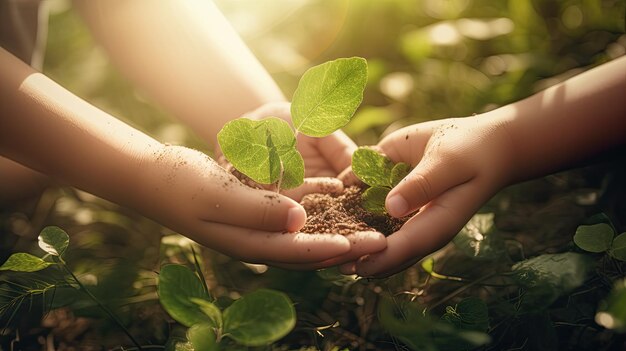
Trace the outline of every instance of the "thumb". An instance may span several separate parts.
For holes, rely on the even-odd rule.
[[[471,179],[471,177],[460,170],[451,169],[450,165],[440,161],[425,157],[415,168],[390,191],[386,198],[385,205],[389,214],[398,218],[403,217],[417,210],[421,207],[448,190]]]

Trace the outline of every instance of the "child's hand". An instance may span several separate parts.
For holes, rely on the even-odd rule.
[[[197,151],[177,146],[165,146],[147,154],[137,192],[132,195],[133,207],[140,209],[147,215],[201,244],[246,262],[265,263],[291,268],[308,269],[318,268],[325,261],[338,264],[384,248],[386,240],[378,234],[362,234],[369,240],[361,240],[358,245],[352,244],[348,238],[338,235],[296,233],[304,224],[306,217],[304,209],[296,202],[285,196],[270,191],[253,189],[245,186],[206,155]],[[337,262],[337,257],[345,258]]]
[[[363,257],[355,265],[351,263],[342,267],[343,273],[356,273],[362,276],[386,276],[401,270],[443,246],[451,240],[485,201],[510,180],[508,152],[510,143],[504,127],[490,118],[483,116],[448,119],[414,125],[398,130],[384,138],[378,145],[381,151],[394,161],[410,163],[415,169],[392,190],[385,199],[388,213],[395,217],[402,217],[418,211],[402,228],[387,238],[387,248],[382,252]]]

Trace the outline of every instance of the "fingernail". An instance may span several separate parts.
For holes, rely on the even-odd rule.
[[[389,214],[395,217],[401,217],[405,215],[408,210],[408,204],[404,197],[398,194],[397,194],[388,198],[386,202],[386,208]]]
[[[295,232],[299,230],[304,226],[306,219],[306,214],[302,208],[297,207],[293,207],[288,210],[286,229],[291,232]]]

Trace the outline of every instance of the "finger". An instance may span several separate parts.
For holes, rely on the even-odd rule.
[[[400,218],[405,216],[415,211],[447,190],[471,180],[471,175],[466,167],[454,167],[453,161],[440,158],[430,157],[427,154],[414,169],[390,191],[386,198],[385,206],[389,214],[395,217]]]
[[[338,130],[318,142],[320,152],[329,162],[335,171],[338,173],[347,168],[351,163],[352,155],[357,148],[356,144],[342,131]]]
[[[293,200],[300,201],[305,195],[313,193],[334,194],[340,194],[344,189],[343,184],[339,179],[328,177],[311,177],[304,179],[304,183],[299,187],[282,191],[283,195],[287,196]]]
[[[383,250],[386,246],[386,240],[383,234],[376,232],[359,232],[344,236],[350,241],[350,250],[344,254],[325,260],[317,262],[300,264],[286,264],[282,262],[272,262],[271,265],[276,265],[286,269],[301,270],[309,270],[326,268],[343,264],[347,262],[353,262],[358,258],[365,255]]]
[[[381,252],[369,255],[356,263],[356,273],[362,276],[373,276],[378,277],[387,276],[405,268],[425,256],[441,248],[452,239],[478,209],[486,199],[477,184],[470,182],[450,190],[426,206],[417,214],[404,224],[400,230],[387,237],[387,248]]]
[[[340,173],[337,177],[338,179],[342,181],[345,186],[358,185],[359,185],[363,184],[361,180],[360,181],[353,172],[351,167],[348,167]]]
[[[221,180],[217,179],[205,190],[201,189],[200,191],[206,191],[213,196],[200,196],[192,197],[191,201],[196,201],[201,197],[203,202],[194,208],[206,209],[208,207],[209,211],[203,210],[197,217],[208,222],[215,222],[268,231],[285,231],[295,232],[304,226],[306,219],[306,213],[300,204],[285,196],[272,191],[255,189],[246,186],[224,171]]]
[[[286,264],[301,264],[322,262],[349,252],[351,245],[347,238],[338,234],[317,234],[268,232],[219,223],[209,222],[201,222],[199,230],[193,233],[199,233],[189,237],[198,243],[224,253],[232,257],[251,263],[257,263],[280,262]]]

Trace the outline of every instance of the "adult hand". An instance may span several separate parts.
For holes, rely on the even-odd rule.
[[[365,256],[356,262],[346,264],[341,267],[342,273],[379,277],[388,276],[409,266],[448,243],[487,200],[511,179],[508,173],[510,168],[510,142],[504,126],[492,118],[484,116],[438,120],[410,126],[391,133],[378,144],[379,149],[395,162],[406,162],[415,168],[387,196],[385,205],[389,214],[395,217],[402,217],[415,213],[398,231],[387,237],[387,248],[381,252]]]

